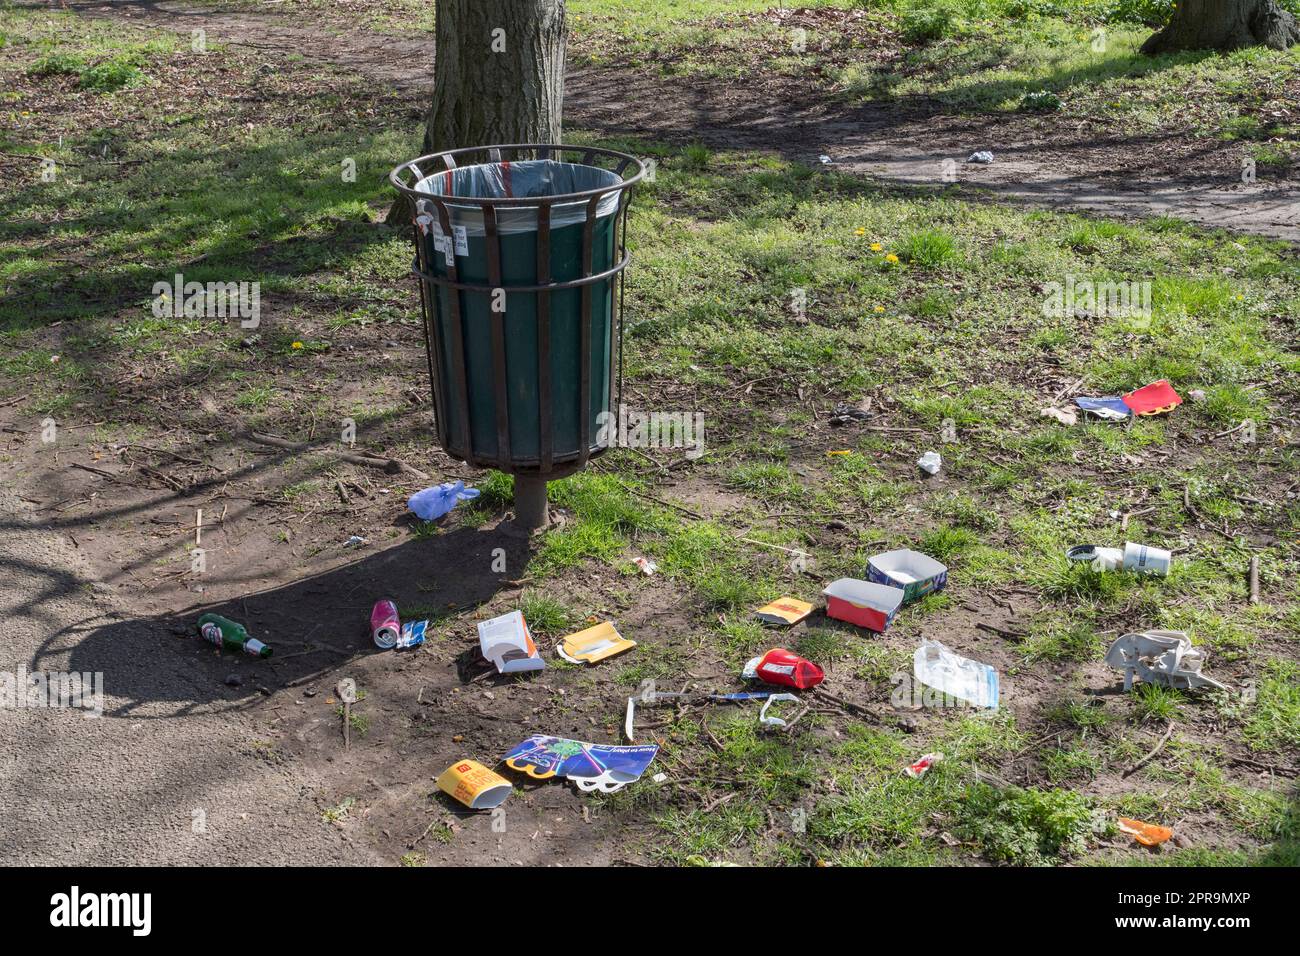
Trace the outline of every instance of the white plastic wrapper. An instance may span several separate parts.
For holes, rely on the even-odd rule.
[[[993,667],[957,655],[940,642],[926,639],[914,654],[914,678],[921,683],[977,707],[997,709],[999,701],[999,674]]]
[[[442,196],[468,196],[484,198],[519,198],[559,196],[617,186],[623,181],[618,174],[598,167],[550,160],[525,160],[474,165],[441,172],[421,179],[415,186],[416,191]],[[486,235],[480,206],[447,202],[449,216],[458,243],[465,237]],[[497,208],[497,228],[502,235],[537,231],[537,207],[517,206]],[[574,202],[552,204],[551,209],[551,228],[556,229],[585,222],[589,197]],[[618,209],[620,190],[614,189],[600,198],[597,208],[598,219],[612,214]],[[438,225],[437,211],[427,199],[418,202],[419,214],[430,216],[431,225]]]

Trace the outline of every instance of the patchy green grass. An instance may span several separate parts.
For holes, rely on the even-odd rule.
[[[1090,839],[1113,830],[1085,796],[1069,790],[1041,790],[1037,788],[1000,790],[984,784],[976,784],[970,787],[956,826],[959,835],[978,842],[990,860],[1018,865],[1035,865],[1077,857],[1086,851]]]
[[[1135,685],[1132,701],[1133,718],[1139,722],[1162,722],[1173,721],[1180,716],[1185,698],[1182,692],[1157,684],[1143,682]]]
[[[522,598],[520,609],[531,631],[545,635],[559,636],[574,624],[576,617],[575,612],[560,600],[544,594],[528,593]]]
[[[1264,675],[1255,691],[1254,707],[1248,711],[1243,736],[1253,749],[1294,754],[1300,747],[1300,667],[1294,660],[1279,660],[1269,661],[1264,670]]]

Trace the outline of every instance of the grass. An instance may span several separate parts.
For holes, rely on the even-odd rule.
[[[1280,753],[1287,752],[1294,753],[1300,745],[1300,668],[1295,661],[1278,659],[1268,662],[1264,670],[1264,676],[1255,690],[1254,707],[1248,713],[1243,733],[1245,739],[1253,749]]]
[[[572,625],[575,619],[574,612],[561,601],[543,594],[525,594],[521,602],[520,609],[531,631],[547,635],[558,636]]]
[[[1175,720],[1181,715],[1185,698],[1180,691],[1157,684],[1143,682],[1135,686],[1135,691],[1132,697],[1132,708],[1134,719],[1140,722],[1166,722]]]
[[[1041,790],[1037,788],[999,790],[984,784],[971,785],[955,827],[960,836],[978,842],[989,860],[1017,865],[1037,865],[1069,859],[1083,854],[1087,848],[1089,839],[1107,832],[1108,826],[1085,796],[1069,790]]]
[[[630,452],[612,451],[549,490],[564,523],[536,541],[520,607],[537,633],[558,636],[615,596],[631,609],[645,586],[670,624],[637,626],[638,651],[593,671],[554,671],[555,686],[581,680],[618,698],[648,679],[678,688],[686,673],[733,676],[747,658],[779,643],[827,667],[833,690],[883,707],[895,673],[909,673],[920,626],[952,630],[954,651],[997,661],[1006,683],[1049,687],[1042,700],[1011,697],[998,714],[885,711],[881,722],[810,712],[787,737],[758,730],[752,708],[717,707],[666,719],[662,760],[686,779],[671,797],[635,786],[608,803],[662,861],[879,864],[1091,862],[1108,813],[1213,813],[1212,845],[1176,858],[1198,864],[1286,858],[1296,830],[1283,793],[1254,788],[1205,743],[1283,756],[1299,746],[1295,639],[1300,630],[1297,558],[1278,543],[1300,528],[1300,511],[1278,493],[1298,465],[1285,433],[1297,409],[1293,315],[1300,300],[1294,249],[1265,239],[1208,232],[1168,220],[1123,223],[911,192],[764,155],[625,139],[604,143],[658,159],[658,176],[632,203],[625,376],[630,399],[702,408],[709,418],[704,457],[666,473]],[[196,61],[170,43],[54,12],[0,11],[0,68],[18,96],[49,109],[38,128],[6,126],[4,151],[63,159],[59,180],[37,186],[35,165],[0,190],[1,398],[31,394],[22,412],[118,423],[144,432],[231,436],[254,426],[278,434],[330,434],[344,416],[357,421],[360,446],[416,462],[427,457],[427,423],[413,424],[407,389],[423,369],[380,358],[390,337],[418,337],[406,236],[375,224],[390,199],[382,174],[419,145],[407,103],[346,75],[316,75],[288,64],[264,76],[238,50]],[[988,16],[1012,18],[1012,6],[965,4],[907,52],[911,81],[965,109],[1015,109],[1025,93],[1050,88],[1073,117],[1085,87],[1106,96],[1258,70],[1267,92],[1279,56],[1174,60],[1139,75],[1125,53],[1147,28],[1116,25],[1104,56],[1065,38],[1091,28],[1096,4],[1023,4],[1010,35],[989,45]],[[915,546],[951,566],[951,591],[907,612],[879,638],[821,621],[785,634],[751,621],[752,608],[784,593],[815,601],[824,579],[860,574],[870,553]],[[606,35],[625,38],[623,55],[691,71],[694,31],[732,30],[742,46],[767,3],[657,0],[633,28],[631,7],[608,0],[574,0],[578,58],[610,56]],[[1085,694],[1119,683],[1097,660],[1115,634],[1152,626],[1183,627],[1212,655],[1206,671],[1254,681],[1255,700],[1226,706],[1142,684],[1126,698]],[[1037,418],[1053,394],[1077,380],[1088,395],[1127,390],[1159,377],[1206,394],[1158,420],[1063,427]],[[180,269],[196,281],[259,280],[268,319],[256,333],[216,319],[158,320],[149,309],[152,283]],[[1151,323],[1043,314],[1044,285],[1073,275],[1152,281]],[[1122,544],[1125,538],[1178,547],[1175,574],[1160,581],[1093,572],[1062,557],[1074,543]],[[307,517],[318,504],[336,507],[332,464],[322,458],[268,491]],[[512,478],[492,471],[471,482],[483,492],[429,537],[495,521],[513,500]],[[989,596],[1011,605],[1024,638],[977,643],[967,602]],[[266,96],[220,109],[173,92],[179,76],[240,91],[254,74]],[[1115,798],[1099,796],[1173,718],[1178,737]],[[1001,789],[979,779],[1029,749],[1032,785]],[[82,87],[85,70],[117,61],[140,71],[120,89]],[[834,405],[871,398],[871,427],[826,425]],[[1263,555],[1265,603],[1249,607],[1243,576],[1251,553]],[[473,621],[437,596],[423,612],[451,632]],[[940,448],[946,468],[937,482],[917,475],[916,457]],[[946,758],[918,781],[901,773],[920,754],[941,749]],[[1259,426],[1254,445],[1212,436],[1248,418]],[[1000,72],[993,61],[1029,38],[1031,55]],[[911,8],[901,2],[867,10],[892,24]],[[800,573],[784,548],[808,551],[814,574]],[[790,315],[793,290],[806,291],[806,322]],[[630,564],[640,554],[659,563],[653,580]],[[355,183],[337,174],[344,157],[358,161]],[[70,121],[90,101],[99,122]],[[400,2],[391,16],[423,15]]]

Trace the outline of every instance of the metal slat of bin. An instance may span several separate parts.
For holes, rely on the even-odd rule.
[[[578,460],[579,466],[585,466],[590,456],[590,431],[592,288],[592,283],[581,286],[580,343],[580,361],[579,438]],[[593,239],[597,208],[601,197],[594,195],[588,203],[584,225],[582,245],[582,274],[584,278],[591,275],[593,268]]]
[[[462,458],[473,458],[473,445],[469,421],[469,405],[466,373],[462,313],[459,289],[449,289],[450,318],[448,350],[450,354],[452,371],[452,403],[455,407],[464,442],[464,451],[458,454],[452,445],[448,444],[448,451]],[[454,282],[458,279],[455,257],[455,244],[448,211],[445,203],[437,203],[444,242],[450,250],[450,254],[443,253],[448,277]]]
[[[613,278],[618,288],[610,290],[612,316],[611,333],[617,340],[610,342],[610,363],[608,384],[609,394],[609,404],[616,417],[620,414],[622,401],[622,371],[624,306],[623,301],[624,277],[621,271]],[[616,211],[614,219],[616,256],[625,261],[627,257],[626,248],[627,212],[630,202],[631,189],[623,191],[620,197],[620,208]]]
[[[625,254],[623,259],[610,268],[586,277],[560,282],[530,285],[510,285],[505,287],[509,293],[537,293],[543,291],[556,291],[577,288],[613,277],[621,272],[630,262],[630,256]],[[414,274],[427,281],[445,288],[491,295],[495,288],[489,284],[453,281],[444,276],[440,276],[430,272],[416,270]]]
[[[502,303],[503,309],[497,313],[489,302],[494,376],[494,395],[497,431],[497,466],[503,469],[510,465],[510,449],[508,395],[506,372],[505,327],[508,304],[508,300]],[[490,206],[483,207],[485,238],[488,264],[489,284],[505,293],[502,283],[500,236],[497,226],[496,209]]]
[[[537,221],[537,281],[545,287],[537,293],[538,379],[540,445],[540,473],[549,473],[553,468],[553,438],[552,431],[553,411],[551,401],[550,283],[550,242],[551,236],[550,219],[551,207],[550,202],[543,202],[538,206]]]
[[[425,329],[426,352],[432,387],[435,421],[440,445],[446,447],[449,437],[449,423],[442,397],[442,382],[441,369],[434,353],[442,354],[441,338],[436,317],[436,305],[433,301],[433,289],[422,280],[419,284],[421,297],[422,317]],[[416,272],[422,274],[431,268],[426,257],[422,234],[417,222],[413,231],[416,254]],[[428,215],[427,209],[422,209],[420,204],[415,205],[416,216],[423,214]]]
[[[620,405],[614,410],[618,415],[623,405],[623,295],[625,288],[623,281],[623,269],[630,259],[627,248],[628,242],[628,212],[632,205],[632,189],[625,190],[619,202],[623,203],[623,227],[620,234],[619,247],[624,256],[619,268],[619,296],[616,300],[617,321],[611,321],[610,326],[619,337],[619,393],[616,398]],[[610,362],[614,362],[614,350],[610,348]]]

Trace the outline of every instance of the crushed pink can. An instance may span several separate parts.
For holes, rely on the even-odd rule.
[[[384,599],[376,602],[372,610],[370,625],[373,640],[376,646],[382,649],[390,649],[396,646],[400,636],[401,624],[396,604],[392,600]]]

